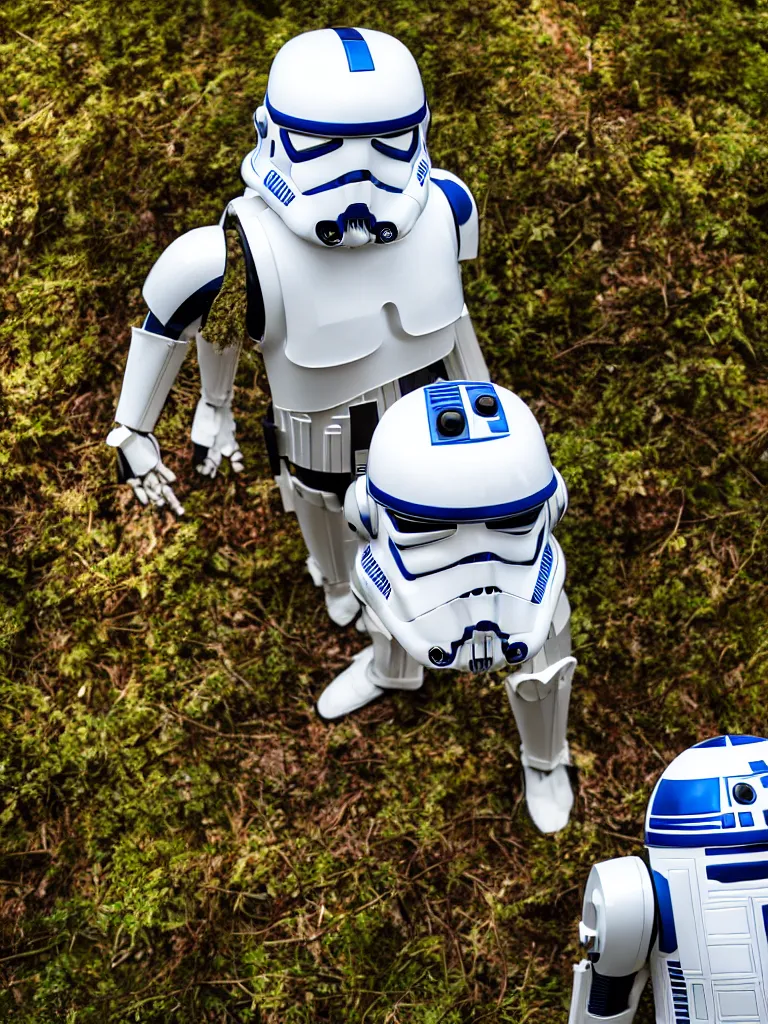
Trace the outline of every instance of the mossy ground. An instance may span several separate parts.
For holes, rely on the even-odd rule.
[[[582,884],[594,860],[638,851],[645,800],[661,767],[690,742],[724,730],[766,733],[768,547],[765,450],[768,446],[768,5],[762,0],[523,2],[456,0],[370,2],[202,0],[11,0],[0,13],[0,115],[4,306],[0,355],[0,636],[1,1020],[30,1022],[409,1022],[420,1024],[565,1020]],[[578,668],[570,731],[580,783],[571,826],[554,839],[538,835],[523,811],[515,730],[499,680],[433,674],[420,694],[398,696],[330,729],[315,719],[312,700],[364,641],[330,626],[308,577],[296,522],[281,513],[259,433],[267,395],[258,357],[243,358],[236,405],[248,472],[196,489],[187,437],[198,384],[190,358],[158,429],[188,512],[180,522],[139,510],[114,483],[113,457],[103,444],[116,405],[131,323],[142,317],[141,281],[158,253],[180,231],[214,221],[239,188],[238,163],[252,145],[251,113],[262,97],[271,56],[292,34],[328,24],[362,24],[399,34],[419,59],[433,110],[432,157],[471,185],[482,213],[482,256],[465,270],[467,298],[494,376],[532,403],[571,491],[572,508],[558,533],[567,555]]]

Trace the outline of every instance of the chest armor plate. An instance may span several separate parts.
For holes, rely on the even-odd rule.
[[[454,325],[462,313],[464,302],[452,214],[443,194],[434,187],[423,213],[408,236],[390,245],[369,244],[354,250],[340,246],[326,250],[296,237],[258,197],[236,198],[229,208],[239,219],[255,265],[264,298],[265,330],[262,349],[274,403],[284,408],[310,412],[335,406],[446,356],[455,343]]]

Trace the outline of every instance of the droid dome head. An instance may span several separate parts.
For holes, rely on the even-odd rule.
[[[650,847],[714,847],[741,846],[768,841],[768,739],[747,735],[722,735],[699,743],[680,754],[664,771],[651,796],[646,819],[646,845]]]
[[[423,84],[414,57],[400,41],[382,32],[355,28],[335,28],[306,32],[290,40],[278,52],[271,67],[265,100],[253,116],[258,136],[256,148],[244,159],[241,170],[244,179],[297,235],[320,246],[357,246],[369,243],[389,244],[409,233],[424,208],[428,196],[430,163],[425,142],[429,116]]]
[[[524,661],[535,654],[546,639],[564,580],[564,558],[550,531],[565,511],[567,496],[562,478],[552,466],[540,428],[527,406],[509,390],[484,382],[449,382],[434,384],[407,394],[384,414],[372,437],[366,474],[349,489],[344,509],[348,520],[363,538],[352,575],[356,591],[383,625],[417,661],[426,666],[480,671]]]

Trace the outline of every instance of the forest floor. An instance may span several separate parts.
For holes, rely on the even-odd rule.
[[[768,16],[761,0],[586,0],[582,3],[493,0],[388,1],[276,0],[13,0],[0,11],[0,264],[4,286],[0,373],[0,1020],[39,1024],[140,1021],[373,1024],[566,1021],[583,883],[595,860],[641,852],[644,807],[659,771],[688,744],[722,732],[766,733],[768,563]],[[247,471],[199,486],[190,462],[189,428],[199,386],[194,358],[187,361],[157,431],[188,512],[181,520],[140,509],[116,482],[113,454],[107,447],[132,325],[142,321],[141,281],[160,252],[179,232],[214,221],[241,187],[238,164],[254,143],[251,114],[262,99],[271,58],[294,33],[327,25],[363,25],[399,35],[420,62],[432,110],[432,161],[459,174],[474,191],[481,214],[481,257],[463,267],[467,301],[494,378],[530,402],[571,492],[571,507],[558,532],[567,560],[577,668],[569,731],[579,790],[570,825],[556,837],[539,835],[524,812],[516,732],[500,678],[431,673],[422,691],[397,695],[336,726],[323,726],[312,709],[317,695],[365,640],[332,626],[304,568],[305,553],[294,517],[284,515],[270,475],[259,424],[269,398],[258,355],[243,356],[235,404]]]

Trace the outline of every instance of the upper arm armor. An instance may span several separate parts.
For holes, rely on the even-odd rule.
[[[226,244],[224,232],[220,224],[193,229],[180,236],[167,247],[153,266],[144,284],[143,295],[150,312],[145,327],[152,332],[176,339],[196,320],[204,321],[222,285],[226,266]]]
[[[431,183],[439,188],[445,196],[451,211],[456,232],[459,260],[463,260],[476,258],[478,252],[479,232],[479,221],[476,203],[469,189],[457,176],[445,170],[433,168],[431,174]]]

